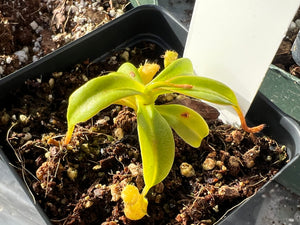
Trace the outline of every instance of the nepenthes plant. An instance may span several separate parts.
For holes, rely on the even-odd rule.
[[[124,202],[124,213],[129,219],[137,220],[147,215],[147,208],[148,202],[146,196],[150,188],[163,181],[170,171],[174,160],[175,150],[175,146],[172,129],[187,143],[195,148],[199,147],[203,138],[207,136],[209,132],[208,126],[205,120],[195,111],[185,106],[176,104],[156,105],[155,102],[159,95],[170,93],[176,93],[218,104],[232,106],[237,113],[240,119],[242,128],[247,132],[256,133],[263,129],[263,125],[256,126],[251,128],[247,126],[246,122],[235,95],[231,89],[222,83],[212,79],[195,75],[190,59],[184,58],[178,58],[177,52],[171,51],[166,51],[164,58],[164,69],[158,73],[160,69],[159,65],[154,63],[146,63],[137,68],[132,64],[128,62],[121,65],[117,71],[92,79],[73,92],[69,99],[69,103],[67,113],[68,129],[64,144],[70,143],[75,124],[86,121],[111,104],[118,104],[130,107],[135,110],[137,117],[137,127],[143,167],[143,176],[145,185],[141,193],[134,185],[128,184],[123,190],[121,196]]]

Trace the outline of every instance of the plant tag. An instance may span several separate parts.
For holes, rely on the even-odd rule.
[[[252,101],[255,96],[273,58],[286,32],[288,27],[300,4],[300,0],[246,0],[242,1],[238,0],[197,0],[195,3],[193,14],[185,48],[184,56],[191,59],[196,73],[200,76],[204,76],[212,78],[222,82],[231,88],[236,94],[244,115],[250,107]],[[221,119],[232,124],[238,124],[239,120],[235,113],[229,109],[217,106],[221,113]]]

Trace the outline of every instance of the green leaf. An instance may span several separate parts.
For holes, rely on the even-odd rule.
[[[160,115],[153,104],[147,105],[142,104],[138,106],[137,117],[138,129],[139,141],[141,150],[143,166],[143,173],[144,177],[145,187],[143,192],[146,194],[151,187],[161,182],[168,174],[171,169],[174,160],[175,152],[175,145],[173,137],[172,131],[166,120]]]
[[[148,4],[152,4],[157,5],[157,3],[158,5],[157,0],[130,0],[131,4],[135,7],[142,5]]]
[[[165,81],[171,78],[179,76],[190,75],[194,75],[193,67],[191,62],[189,59],[185,58],[182,58],[178,59],[173,62],[162,71],[150,82],[151,84],[157,82]]]
[[[126,62],[121,65],[117,71],[118,72],[123,73],[125,76],[125,74],[135,80],[141,83],[143,83],[137,68],[132,64],[128,62]]]
[[[218,81],[209,78],[197,76],[180,76],[178,77],[172,78],[166,81],[165,87],[160,86],[160,88],[170,91],[179,93],[196,98],[205,100],[210,102],[219,104],[228,105],[238,106],[238,102],[234,93],[229,87],[222,83]]]
[[[202,139],[209,134],[209,129],[207,124],[205,120],[198,113],[191,109],[185,106],[181,105],[173,104],[168,105],[157,105],[156,108],[162,116],[166,119],[169,124],[182,139],[191,146],[196,148],[200,146]]]
[[[138,82],[121,73],[114,72],[107,75],[95,78],[89,81],[82,86],[74,92],[72,94],[69,99],[69,104],[67,114],[68,126],[71,127],[80,122],[83,122],[89,119],[100,111],[110,105],[114,102],[125,97],[140,94],[144,91],[144,86]]]

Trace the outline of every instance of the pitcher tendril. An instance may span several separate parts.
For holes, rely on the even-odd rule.
[[[96,115],[97,113],[112,104],[119,104],[130,107],[136,111],[137,119],[137,127],[142,158],[143,172],[143,176],[145,184],[144,190],[140,193],[134,185],[127,185],[123,190],[121,196],[124,202],[124,212],[127,217],[132,220],[138,220],[147,215],[147,209],[148,201],[146,197],[149,190],[155,185],[163,181],[170,171],[174,160],[175,152],[175,146],[172,129],[187,143],[195,148],[199,147],[203,138],[207,136],[209,132],[208,125],[201,115],[186,106],[174,104],[162,105],[156,105],[155,101],[159,95],[170,93],[177,93],[214,103],[224,105],[229,105],[233,107],[237,113],[240,119],[242,128],[247,132],[255,133],[259,132],[263,129],[264,125],[260,125],[252,128],[248,127],[235,95],[233,91],[221,82],[194,74],[193,66],[190,60],[186,58],[178,58],[177,52],[171,51],[166,51],[164,58],[164,69],[158,73],[160,68],[158,64],[146,62],[138,68],[128,62],[121,65],[117,71],[92,79],[73,92],[69,99],[69,103],[67,112],[68,130],[64,142],[65,145],[69,144],[71,140],[74,128],[77,123],[84,122]]]

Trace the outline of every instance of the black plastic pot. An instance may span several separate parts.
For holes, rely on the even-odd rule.
[[[84,37],[48,55],[37,62],[33,63],[6,77],[0,81],[0,97],[3,105],[9,103],[9,94],[17,87],[21,85],[29,78],[37,78],[50,76],[51,72],[64,70],[67,68],[88,58],[92,60],[109,55],[111,51],[115,49],[133,45],[141,41],[150,41],[155,43],[164,49],[174,49],[182,55],[188,31],[165,11],[155,6],[143,6],[134,9],[128,12],[124,15],[92,32]],[[299,159],[300,145],[300,130],[299,126],[296,122],[285,115],[260,93],[256,97],[250,110],[247,115],[247,120],[255,124],[264,123],[268,125],[264,132],[275,139],[281,144],[286,145],[291,161],[276,175],[272,181],[267,184],[253,197],[229,214],[220,224],[265,224],[257,222],[263,217],[267,218],[269,215],[265,205],[275,197],[267,195],[270,189],[278,184],[283,188],[283,192],[279,195],[292,195],[290,191],[300,194],[299,180],[293,178],[299,175],[300,171],[300,163]],[[0,149],[1,157],[9,163],[10,157],[7,153],[11,149]],[[46,224],[51,224],[38,205],[37,209],[43,216]],[[25,185],[20,181],[26,191]],[[16,173],[12,168],[12,173]],[[291,216],[285,214],[282,216]]]

